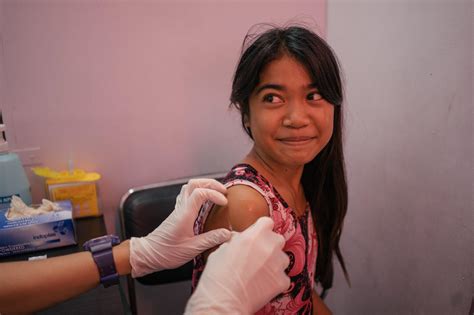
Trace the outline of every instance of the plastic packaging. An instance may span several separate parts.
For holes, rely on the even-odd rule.
[[[11,205],[10,204],[13,195],[19,196],[26,205],[31,205],[32,201],[30,187],[25,171],[17,154],[8,151],[8,144],[3,137],[3,133],[5,130],[5,125],[0,124],[0,209],[7,208]]]
[[[77,244],[76,239],[74,222],[72,218],[72,205],[70,201],[58,201],[56,211],[52,211],[40,215],[18,218],[8,219],[6,213],[10,211],[6,209],[0,209],[0,258],[6,256],[58,247],[67,246]]]

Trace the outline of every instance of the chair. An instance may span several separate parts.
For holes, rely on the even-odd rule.
[[[176,198],[184,184],[188,182],[190,178],[185,178],[176,180],[153,184],[131,189],[122,196],[119,208],[119,215],[122,239],[128,239],[132,237],[139,237],[144,236],[151,232],[163,222],[174,209]],[[137,310],[135,290],[135,280],[144,285],[157,285],[182,281],[190,280],[192,275],[193,264],[192,261],[176,269],[156,272],[139,278],[134,279],[129,276],[127,278],[127,284],[130,306],[132,314],[137,314]],[[197,176],[201,178],[214,178],[219,180],[225,177],[224,173]]]

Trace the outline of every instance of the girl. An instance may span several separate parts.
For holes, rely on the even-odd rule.
[[[228,187],[228,205],[223,207],[210,204],[203,207],[195,223],[195,234],[223,227],[238,231],[244,230],[262,216],[270,216],[275,222],[274,231],[284,236],[286,242],[284,250],[291,259],[287,272],[291,280],[291,286],[260,310],[258,314],[283,314],[294,313],[305,314],[330,312],[314,290],[315,283],[320,283],[324,289],[323,294],[332,286],[333,274],[332,258],[335,253],[347,278],[345,266],[339,247],[343,221],[347,208],[347,192],[342,145],[342,87],[337,60],[330,47],[317,35],[304,27],[292,26],[283,28],[273,27],[255,38],[247,35],[244,46],[249,46],[243,53],[237,66],[232,85],[231,104],[240,111],[243,128],[255,144],[241,163],[233,167],[224,180],[224,184]],[[205,264],[205,255],[196,256],[193,277],[193,288],[195,288]]]

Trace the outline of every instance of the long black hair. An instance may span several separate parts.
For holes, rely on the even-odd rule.
[[[343,149],[343,114],[342,110],[343,96],[342,82],[337,58],[327,43],[319,36],[307,28],[300,26],[277,27],[273,26],[266,31],[256,35],[248,33],[243,43],[241,56],[234,74],[230,101],[241,113],[242,126],[248,135],[252,138],[251,130],[244,125],[250,116],[249,101],[250,96],[259,82],[260,74],[267,64],[285,55],[293,58],[304,66],[324,99],[334,106],[334,112],[333,133],[328,143],[320,153],[311,161],[305,165],[301,180],[306,198],[310,204],[314,223],[318,238],[318,254],[315,277],[315,281],[323,287],[323,298],[328,289],[332,287],[334,272],[332,259],[334,252],[340,263],[347,281],[350,282],[339,246],[340,238],[343,226],[343,221],[347,211],[348,199],[347,185],[345,173]]]

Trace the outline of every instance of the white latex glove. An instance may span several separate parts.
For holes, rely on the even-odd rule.
[[[226,229],[218,229],[196,236],[194,235],[193,226],[199,210],[202,204],[207,200],[219,205],[227,205],[227,200],[224,195],[226,191],[225,186],[213,179],[193,179],[183,186],[180,193],[177,198],[174,210],[164,222],[152,232],[145,237],[137,238],[132,237],[130,245],[130,262],[132,269],[132,277],[139,277],[147,274],[165,269],[171,269],[179,267],[192,259],[199,254],[228,240],[231,236],[231,232]]]
[[[5,216],[9,219],[14,219],[35,216],[51,212],[52,211],[56,211],[61,210],[57,204],[46,199],[42,199],[42,204],[37,208],[30,207],[26,205],[20,197],[13,195],[9,209]]]
[[[289,288],[290,280],[284,271],[289,266],[289,258],[282,250],[285,242],[282,236],[272,232],[274,222],[268,217],[258,218],[257,222],[242,233],[236,233],[228,243],[224,243],[220,248],[210,255],[205,268],[195,292],[187,303],[185,314],[254,314],[278,294]]]

